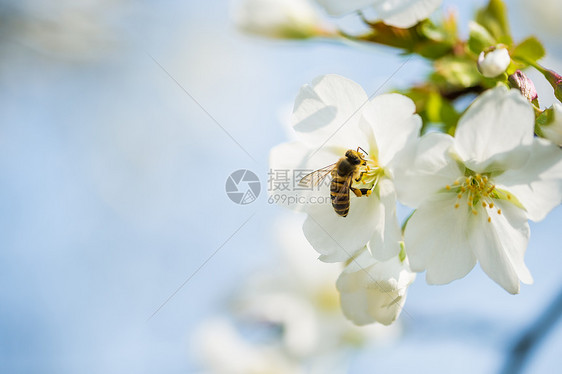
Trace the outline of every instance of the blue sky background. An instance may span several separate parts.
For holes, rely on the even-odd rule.
[[[256,202],[245,206],[234,205],[223,191],[229,173],[247,167],[266,181],[269,148],[288,139],[284,122],[300,86],[321,74],[336,73],[351,78],[372,93],[404,59],[388,48],[342,46],[334,43],[272,41],[240,35],[230,23],[226,0],[117,2],[107,0],[103,9],[90,15],[106,22],[101,40],[78,40],[79,51],[53,48],[20,24],[9,22],[0,29],[0,367],[2,373],[189,373],[198,371],[197,361],[189,352],[190,337],[203,319],[224,309],[225,299],[253,272],[273,264],[278,245],[274,242],[275,224],[288,212],[268,204],[264,192]],[[431,287],[419,276],[409,293],[405,308],[412,317],[401,316],[406,332],[402,339],[386,347],[366,350],[354,356],[350,372],[370,372],[495,373],[503,363],[505,352],[515,337],[539,315],[562,287],[560,232],[562,210],[558,207],[540,224],[531,224],[532,235],[525,261],[536,279],[533,286],[523,286],[520,295],[510,296],[477,268],[465,278],[445,287]],[[562,30],[545,30],[522,17],[520,2],[510,2],[513,32],[520,38],[531,32],[548,41],[548,66],[562,71],[562,45],[555,40]],[[534,356],[526,373],[552,373],[561,366],[562,327],[560,323]],[[424,62],[414,58],[382,91],[402,87],[421,79],[428,69]],[[0,11],[15,7],[22,18],[45,11],[57,20],[59,15],[43,2],[12,2],[0,1]],[[149,321],[156,309],[253,214],[247,224]],[[254,162],[154,61],[154,57],[258,162]],[[482,1],[445,1],[445,6],[456,6],[464,22]],[[544,106],[553,102],[549,88],[535,79]]]

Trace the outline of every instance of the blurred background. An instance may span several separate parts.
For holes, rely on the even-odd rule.
[[[394,49],[320,41],[280,41],[244,35],[230,21],[231,4],[226,0],[189,1],[69,0],[0,0],[0,371],[4,373],[252,373],[345,373],[370,372],[499,373],[514,342],[549,306],[562,287],[560,232],[562,209],[557,208],[541,224],[531,224],[532,236],[525,260],[535,279],[533,286],[523,286],[520,295],[510,296],[477,268],[465,278],[443,287],[428,286],[421,275],[410,288],[404,312],[396,326],[356,328],[347,322],[333,303],[334,283],[339,270],[313,260],[316,255],[301,237],[299,226],[304,217],[267,203],[268,153],[272,146],[288,140],[287,119],[299,87],[321,74],[337,73],[358,81],[369,93],[377,89],[405,59]],[[534,4],[519,0],[509,2],[511,28],[517,41],[532,33],[544,42],[548,53],[543,65],[562,72],[561,5],[554,0]],[[534,349],[525,373],[550,373],[561,368],[562,324],[557,324],[544,342]],[[225,181],[237,169],[251,169],[263,183],[258,201],[245,205],[234,204],[225,193]],[[422,79],[429,69],[424,61],[414,57],[381,91],[404,87]],[[443,9],[456,8],[464,35],[471,15],[486,1],[444,1]],[[292,316],[276,315],[278,299],[263,298],[271,293],[291,296]],[[543,107],[554,101],[550,86],[532,71]],[[303,339],[327,342],[320,353]],[[313,330],[298,326],[303,320],[318,324]],[[303,301],[319,296],[321,301],[311,306]],[[319,305],[329,312],[315,314]]]

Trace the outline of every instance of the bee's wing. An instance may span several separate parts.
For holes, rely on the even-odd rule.
[[[348,201],[349,203],[349,191],[352,181],[353,177],[354,176],[350,175],[335,193],[335,197],[332,204],[336,205],[340,203],[342,198]]]
[[[312,172],[306,175],[299,181],[298,185],[301,187],[310,188],[319,184],[334,170],[337,163],[335,163],[325,167]]]

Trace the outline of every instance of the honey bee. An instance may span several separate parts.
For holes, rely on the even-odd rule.
[[[304,187],[309,187],[317,185],[330,174],[332,178],[330,185],[330,195],[334,211],[339,215],[343,217],[347,217],[350,206],[350,189],[358,197],[371,195],[371,190],[367,188],[358,189],[352,186],[353,181],[359,182],[363,175],[364,171],[361,171],[361,166],[366,166],[367,162],[359,151],[360,150],[367,154],[362,148],[358,147],[356,151],[350,149],[346,151],[345,156],[340,158],[337,162],[315,171],[303,177],[299,182],[299,186]]]

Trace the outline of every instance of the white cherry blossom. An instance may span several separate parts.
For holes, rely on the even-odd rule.
[[[347,218],[337,215],[331,204],[329,183],[323,183],[312,191],[296,190],[299,178],[293,179],[290,183],[291,190],[279,192],[294,199],[293,204],[285,202],[287,206],[305,211],[309,215],[302,228],[310,244],[321,254],[320,259],[326,262],[345,262],[370,242],[375,258],[385,260],[397,255],[400,249],[401,233],[396,216],[396,202],[394,186],[392,180],[393,168],[400,152],[417,138],[421,125],[421,118],[414,113],[416,105],[408,98],[398,94],[385,94],[370,100],[365,92],[357,83],[336,75],[326,75],[318,78],[302,88],[296,100],[292,120],[293,128],[299,141],[282,144],[272,149],[270,156],[270,167],[273,171],[286,170],[291,176],[293,171],[306,169],[310,171],[335,163],[350,149],[354,150],[360,147],[366,152],[367,166],[363,167],[364,174],[361,182],[353,182],[353,187],[373,190],[370,196],[356,197],[354,193],[350,193],[350,209]]]
[[[395,175],[398,196],[402,202],[417,209],[408,221],[405,233],[406,249],[412,270],[419,272],[426,270],[426,281],[431,284],[444,284],[466,276],[478,261],[486,274],[513,295],[520,291],[520,281],[529,284],[534,281],[524,262],[524,257],[530,234],[528,220],[540,221],[562,201],[562,152],[557,146],[543,139],[533,137],[534,115],[532,107],[518,91],[499,86],[480,96],[460,119],[454,138],[446,134],[431,133],[424,136]]]
[[[442,0],[317,0],[317,2],[325,8],[330,15],[338,16],[368,8],[373,8],[377,15],[385,24],[401,28],[406,28],[414,26],[420,21],[428,18],[441,4]]]
[[[359,325],[363,325],[376,322],[388,325],[394,322],[402,311],[406,298],[407,288],[415,279],[415,274],[410,271],[407,259],[401,261],[398,255],[384,262],[375,260],[367,246],[345,267],[336,284],[339,291],[342,309],[347,318]]]

